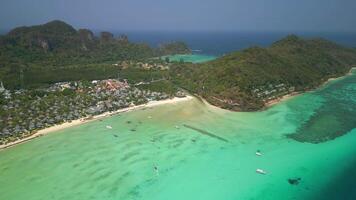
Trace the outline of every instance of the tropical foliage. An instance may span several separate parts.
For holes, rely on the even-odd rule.
[[[76,30],[71,26],[61,21],[56,20],[42,25],[16,28],[5,35],[0,37],[0,78],[6,87],[10,89],[25,87],[29,87],[45,83],[49,84],[53,82],[83,79],[91,80],[96,79],[111,78],[118,75],[119,69],[111,65],[119,61],[128,60],[141,60],[173,53],[185,53],[190,52],[189,48],[182,42],[174,42],[162,45],[157,49],[152,48],[145,44],[138,44],[129,42],[127,36],[124,35],[114,38],[112,34],[107,32],[102,32],[100,37],[96,37],[90,30],[84,29]]]
[[[267,48],[254,47],[239,52],[235,52],[210,62],[199,64],[180,64],[173,68],[171,72],[176,84],[203,97],[213,104],[225,108],[236,110],[257,110],[264,106],[266,101],[292,91],[302,91],[314,88],[318,86],[329,78],[343,75],[349,71],[352,66],[356,64],[356,50],[345,48],[328,41],[321,39],[317,39],[305,40],[292,35],[274,43],[271,47]]]

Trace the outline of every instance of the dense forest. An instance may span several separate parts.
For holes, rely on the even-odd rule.
[[[214,105],[231,110],[242,111],[246,111],[257,110],[263,108],[266,102],[292,92],[303,91],[317,87],[329,78],[344,75],[356,64],[356,50],[343,47],[323,39],[315,39],[305,40],[293,35],[291,35],[281,40],[276,42],[268,48],[253,47],[239,52],[235,52],[210,62],[199,64],[180,64],[171,69],[171,74],[175,83],[176,84],[188,90],[201,96]]]
[[[93,32],[87,29],[81,29],[77,30],[64,22],[56,20],[42,25],[15,28],[5,35],[0,36],[0,78],[4,83],[5,87],[12,89],[24,87],[35,87],[39,84],[82,79],[90,80],[116,77],[119,69],[111,64],[126,60],[142,60],[169,54],[190,53],[190,49],[182,42],[172,42],[167,44],[163,44],[158,48],[152,48],[146,44],[138,44],[130,42],[126,35],[122,35],[115,37],[110,32],[101,32],[98,37],[93,34]]]

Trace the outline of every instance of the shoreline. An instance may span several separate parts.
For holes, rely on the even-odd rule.
[[[276,99],[274,99],[265,103],[264,107],[265,108],[261,110],[267,109],[279,103],[287,100],[291,98],[299,95],[305,93],[303,92],[293,92],[288,94],[287,94],[280,97]]]
[[[303,94],[307,92],[313,91],[315,90],[323,87],[332,81],[337,80],[349,75],[352,75],[352,71],[355,70],[356,70],[356,67],[352,67],[349,72],[342,76],[338,77],[332,77],[327,80],[319,86],[313,89],[302,92],[293,92],[282,96],[276,99],[274,99],[265,103],[263,111],[265,109],[267,109],[279,103],[287,100],[293,97]]]
[[[124,108],[114,111],[105,112],[101,114],[92,116],[90,117],[86,117],[74,120],[70,122],[66,122],[42,129],[35,132],[27,137],[6,144],[0,145],[0,151],[9,148],[32,140],[39,137],[44,136],[50,133],[90,122],[118,114],[132,111],[161,105],[175,103],[190,100],[195,97],[188,95],[185,97],[180,98],[176,97],[169,99],[155,101],[151,101],[145,104],[137,105],[130,107]],[[266,102],[262,110],[268,109],[273,106],[277,104],[287,100],[291,98],[306,93],[304,92],[309,92],[322,87],[335,80],[340,79],[346,76],[351,75],[353,70],[356,70],[356,67],[352,67],[348,73],[342,76],[338,77],[332,77],[327,80],[316,88],[307,91],[299,92],[293,92],[282,96],[276,99]],[[204,103],[208,103],[203,98],[202,98]]]
[[[66,122],[42,129],[35,132],[27,137],[6,144],[0,145],[0,151],[6,149],[13,147],[18,145],[32,140],[36,138],[44,136],[50,133],[68,128],[80,125],[104,118],[112,116],[117,114],[122,113],[133,111],[145,108],[153,107],[161,105],[178,103],[179,102],[185,101],[193,99],[193,97],[188,95],[186,97],[178,98],[179,97],[174,97],[174,98],[155,101],[151,101],[145,104],[137,105],[130,107],[124,108],[114,111],[109,112],[105,112],[101,114],[92,116],[93,117],[86,117],[74,120],[70,122]]]

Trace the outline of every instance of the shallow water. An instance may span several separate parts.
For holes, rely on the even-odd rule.
[[[175,55],[165,56],[168,57],[170,61],[181,62],[179,61],[195,63],[200,63],[207,62],[213,60],[217,58],[217,56],[210,55],[196,54],[177,54]],[[165,57],[163,57],[161,58],[165,59]]]
[[[196,100],[131,112],[56,132],[21,145],[0,152],[0,199],[13,200],[63,200],[91,199],[100,200],[163,200],[200,199],[209,200],[264,199],[355,199],[356,141],[355,107],[356,103],[356,74],[328,84],[320,90],[295,97],[262,112],[246,113],[235,113],[212,107]],[[302,134],[306,131],[323,135],[325,126],[337,132],[344,131],[343,135],[335,139],[316,144],[299,142],[286,136],[293,133]],[[302,178],[298,185],[292,185],[287,182],[291,178]],[[255,173],[257,168],[265,170],[267,174],[263,175]],[[261,150],[262,156],[254,155],[257,150]],[[114,129],[106,129],[107,125],[111,125]],[[328,120],[317,120],[319,116]]]

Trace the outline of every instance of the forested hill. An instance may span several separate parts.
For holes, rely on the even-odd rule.
[[[200,64],[181,64],[172,69],[171,73],[176,83],[186,89],[201,96],[214,105],[224,108],[237,111],[246,111],[257,110],[263,108],[265,103],[286,94],[297,91],[303,91],[317,87],[329,78],[343,75],[347,73],[351,67],[356,65],[356,50],[343,47],[323,39],[316,39],[306,40],[293,35],[276,42],[268,48],[253,47],[242,51],[229,54],[211,62]]]
[[[152,48],[145,44],[131,43],[126,35],[122,35],[115,37],[109,32],[101,32],[99,36],[95,36],[92,31],[85,29],[81,29],[77,30],[67,23],[57,20],[45,24],[27,27],[19,27],[0,37],[0,81],[3,81],[6,87],[11,89],[20,87],[20,75],[23,70],[25,77],[25,84],[36,82],[44,82],[33,80],[38,79],[40,74],[42,79],[48,80],[57,75],[57,79],[52,81],[64,81],[80,79],[97,79],[108,78],[117,74],[117,70],[112,67],[108,69],[102,67],[103,63],[109,66],[113,63],[125,60],[140,60],[170,54],[190,53],[190,49],[183,42],[172,42],[167,44],[163,44],[158,48]],[[35,75],[38,72],[43,73]],[[85,71],[86,75],[82,75]]]
[[[41,62],[50,63],[55,65],[59,65],[76,62],[88,62],[86,63],[134,59],[138,59],[151,57],[161,55],[166,52],[173,53],[185,53],[190,52],[189,48],[183,43],[179,42],[174,42],[162,45],[160,49],[151,49],[148,45],[131,43],[126,35],[122,35],[116,38],[110,32],[101,32],[99,37],[94,36],[93,32],[87,29],[81,29],[77,30],[64,22],[57,20],[45,24],[36,26],[16,28],[0,38],[0,53],[3,66],[5,61],[18,62],[28,62],[35,63]]]

